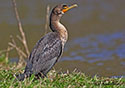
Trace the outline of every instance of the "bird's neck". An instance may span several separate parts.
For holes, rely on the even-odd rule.
[[[64,42],[65,43],[67,41],[68,35],[67,31],[63,24],[60,23],[60,18],[54,17],[56,18],[51,18],[50,21],[50,27],[53,32],[57,32],[59,35],[63,43]]]

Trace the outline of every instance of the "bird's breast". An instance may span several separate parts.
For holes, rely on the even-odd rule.
[[[52,21],[51,23],[51,27],[54,32],[58,33],[59,36],[62,42],[62,45],[66,45],[65,44],[68,38],[68,33],[64,25],[62,24],[58,21]]]
[[[68,38],[68,33],[65,27],[60,23],[58,23],[58,28],[59,26],[58,31],[59,35],[63,45],[65,44]]]

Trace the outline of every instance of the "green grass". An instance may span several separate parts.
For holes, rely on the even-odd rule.
[[[96,76],[92,78],[92,77],[87,76],[83,73],[79,72],[75,72],[75,71],[71,73],[60,73],[60,74],[55,71],[56,70],[51,70],[48,74],[48,78],[47,78],[36,80],[33,81],[34,77],[34,76],[33,74],[30,78],[24,79],[26,80],[19,82],[21,81],[16,80],[14,76],[12,76],[16,73],[19,73],[20,68],[19,70],[13,68],[15,67],[11,65],[11,66],[5,68],[1,68],[0,71],[0,88],[125,88],[125,79],[123,78],[108,78],[98,77]]]
[[[48,77],[43,79],[42,78],[37,80],[34,80],[34,76],[35,77],[33,74],[30,78],[25,79],[24,81],[20,81],[16,80],[15,76],[13,75],[15,74],[19,74],[17,73],[23,72],[24,67],[20,69],[18,69],[16,68],[16,64],[13,64],[5,63],[5,61],[3,61],[3,57],[5,56],[2,56],[2,63],[0,63],[0,88],[125,88],[125,78],[113,78],[97,77],[98,76],[90,77],[85,75],[84,73],[80,72],[74,71],[70,73],[66,72],[68,73],[59,73],[54,70],[52,70],[48,73]]]

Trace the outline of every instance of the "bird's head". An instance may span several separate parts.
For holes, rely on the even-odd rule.
[[[56,31],[58,29],[62,29],[60,28],[64,29],[66,28],[62,25],[57,24],[59,23],[62,16],[62,15],[71,9],[77,7],[77,4],[71,5],[69,6],[65,4],[61,4],[59,5],[58,5],[52,9],[52,11],[50,15],[50,24],[49,24],[51,29],[53,30],[51,31]],[[58,28],[57,29],[57,27],[58,27]]]
[[[77,7],[77,4],[71,5],[69,6],[65,4],[59,4],[61,5],[57,5],[52,11],[53,14],[61,17],[64,13],[73,8]]]

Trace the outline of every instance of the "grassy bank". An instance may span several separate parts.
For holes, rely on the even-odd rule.
[[[16,77],[15,79],[14,74],[16,74],[22,72],[23,72],[24,68],[23,66],[21,69],[17,69],[16,66],[16,64],[11,64],[5,61],[5,56],[3,55],[1,56],[0,57],[0,88],[125,88],[125,78],[113,78],[97,77],[98,76],[92,77],[86,76],[84,73],[76,71],[74,71],[70,73],[69,72],[65,73],[58,72],[54,70],[52,70],[48,73],[48,77],[43,79],[35,80],[34,79],[35,76],[33,75],[29,78],[25,79],[24,81],[20,81],[16,80]]]
[[[123,78],[108,78],[98,77],[96,76],[92,78],[92,77],[87,76],[83,73],[74,71],[75,72],[69,73],[58,73],[54,70],[51,70],[48,75],[48,78],[41,79],[33,81],[34,77],[34,75],[33,75],[29,78],[21,82],[14,79],[16,78],[12,75],[19,72],[19,71],[23,71],[24,67],[22,70],[20,69],[15,69],[15,65],[10,64],[12,65],[7,65],[6,67],[1,65],[0,70],[0,88],[125,88],[125,79]]]

